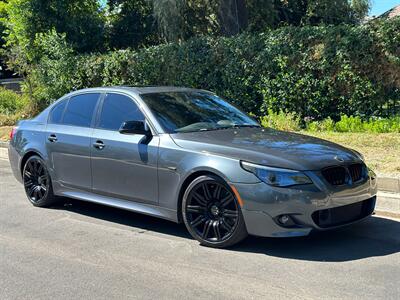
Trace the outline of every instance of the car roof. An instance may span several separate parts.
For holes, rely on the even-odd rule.
[[[204,90],[183,87],[169,86],[108,86],[110,87],[105,87],[89,88],[78,90],[71,93],[71,94],[75,94],[87,92],[109,92],[113,91],[128,92],[132,92],[139,95],[144,94],[156,93],[169,92],[173,92],[202,91]]]

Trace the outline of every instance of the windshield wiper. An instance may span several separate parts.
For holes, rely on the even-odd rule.
[[[243,125],[238,125],[224,126],[212,128],[202,128],[194,130],[183,131],[179,131],[178,133],[182,133],[197,132],[213,131],[229,129],[240,128],[261,128],[261,126],[259,125],[241,124]]]
[[[258,128],[262,127],[259,125],[243,124],[241,125],[237,124],[239,125],[234,125],[231,127],[236,128],[246,128],[244,127],[253,128]]]

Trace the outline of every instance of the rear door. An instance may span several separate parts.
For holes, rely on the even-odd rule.
[[[101,93],[85,93],[77,95],[63,101],[54,107],[50,113],[47,129],[47,133],[46,146],[54,183],[59,183],[61,186],[91,191],[91,168],[90,164],[91,138],[95,112]]]
[[[157,169],[159,137],[154,135],[150,140],[146,140],[145,135],[133,134],[123,134],[119,133],[119,129],[122,123],[126,121],[144,121],[145,117],[139,108],[134,99],[122,94],[112,93],[108,93],[104,98],[99,114],[97,124],[94,130],[91,144],[93,192],[103,195],[138,202],[149,203],[153,204],[158,203],[158,186]]]

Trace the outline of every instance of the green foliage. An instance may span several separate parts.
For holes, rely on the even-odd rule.
[[[132,50],[113,51],[105,54],[76,55],[63,36],[53,32],[38,37],[36,44],[43,55],[30,78],[37,83],[33,93],[43,107],[50,101],[54,100],[70,90],[86,87],[112,85],[173,85],[209,89],[229,99],[248,112],[258,115],[267,114],[270,109],[277,113],[281,111],[294,112],[302,118],[310,118],[317,121],[330,117],[337,122],[341,115],[352,115],[367,119],[371,116],[385,116],[398,114],[400,106],[400,43],[393,43],[399,38],[400,18],[363,26],[306,26],[301,28],[287,27],[258,34],[243,34],[230,38],[197,37],[182,43],[173,43],[150,47],[136,51]]]
[[[168,42],[175,42],[189,39],[191,37],[198,35],[209,35],[216,34],[220,28],[220,23],[218,23],[218,18],[219,0],[170,0],[153,0],[153,11],[159,30],[160,35],[162,39]]]
[[[41,57],[36,66],[29,75],[29,81],[32,85],[23,85],[23,91],[27,93],[32,93],[33,109],[38,110],[51,103],[49,100],[57,98],[60,94],[64,94],[70,91],[73,87],[73,78],[71,75],[75,72],[74,67],[75,63],[74,58],[75,53],[70,45],[66,41],[66,34],[59,34],[54,30],[45,33],[37,34],[35,41],[35,46],[41,54]]]
[[[335,26],[305,27],[301,29],[289,27],[274,31],[269,35],[263,53],[263,60],[269,72],[265,72],[260,83],[260,89],[265,99],[261,110],[266,112],[271,107],[276,111],[280,110],[297,112],[303,117],[310,117],[320,120],[329,116],[335,120],[339,119],[341,114],[364,116],[393,114],[398,110],[400,95],[400,66],[398,62],[400,45],[388,42],[399,37],[400,17],[389,22],[372,23],[367,26],[351,26],[347,25]]]
[[[158,41],[154,17],[152,13],[153,8],[150,1],[146,0],[130,0],[126,1],[110,1],[109,5],[110,5],[107,19],[108,19],[107,33],[108,47],[112,49],[122,49],[130,47],[136,48],[140,46],[154,44]]]
[[[27,98],[13,91],[0,87],[0,114],[13,114],[24,109],[27,106],[28,102]]]
[[[29,101],[27,97],[10,90],[0,87],[0,126],[14,125],[17,120],[22,118],[26,116],[26,112],[28,111],[29,107]]]
[[[344,115],[335,125],[335,131],[342,132],[362,132],[379,133],[396,132],[400,133],[400,116],[390,118],[386,119],[381,118],[379,119],[372,119],[364,121],[359,117],[349,117]]]
[[[357,132],[380,133],[400,133],[400,116],[396,116],[389,118],[372,118],[368,120],[363,120],[357,116],[350,116],[342,115],[339,121],[335,123],[332,119],[328,118],[324,120],[320,121],[315,121],[306,123],[306,127],[307,131],[314,132]]]
[[[370,4],[370,0],[338,0],[334,1],[330,0],[311,0],[307,2],[307,6],[305,15],[303,18],[303,23],[310,24],[331,24],[336,25],[344,23],[351,24],[359,22],[362,18],[366,16],[369,10]]]
[[[0,127],[3,126],[12,126],[16,124],[19,120],[27,118],[29,115],[29,113],[19,112],[12,114],[4,114],[0,113]]]
[[[335,131],[335,123],[329,116],[328,118],[320,121],[312,121],[306,122],[306,128],[308,131],[315,132],[331,131]]]
[[[102,49],[104,41],[104,20],[97,0],[68,0],[70,1],[56,0],[45,1],[43,0],[9,0],[7,6],[7,17],[5,22],[8,29],[7,44],[10,47],[22,47],[24,52],[30,52],[34,51],[33,44],[37,34],[47,32],[53,29],[60,33],[66,34],[67,40],[78,52],[85,52]],[[29,57],[33,53],[27,53],[28,58],[33,59],[35,57]]]
[[[351,116],[349,117],[345,115],[343,115],[339,121],[335,124],[335,130],[339,132],[362,132],[364,127],[363,126],[363,122],[361,118],[357,116]]]
[[[276,113],[269,109],[268,114],[268,115],[261,117],[260,122],[263,127],[268,127],[280,130],[289,131],[299,131],[301,128],[300,123],[301,125],[300,119],[301,118],[294,113],[286,113],[282,111]]]

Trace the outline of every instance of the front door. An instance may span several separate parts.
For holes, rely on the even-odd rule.
[[[93,192],[103,195],[133,201],[153,204],[158,203],[158,184],[157,171],[159,136],[153,136],[150,140],[146,140],[145,135],[129,134],[122,134],[118,131],[122,123],[126,121],[144,121],[145,118],[134,100],[127,96],[121,94],[109,93],[104,98],[96,127],[93,132],[91,143],[92,169],[92,184]]]

